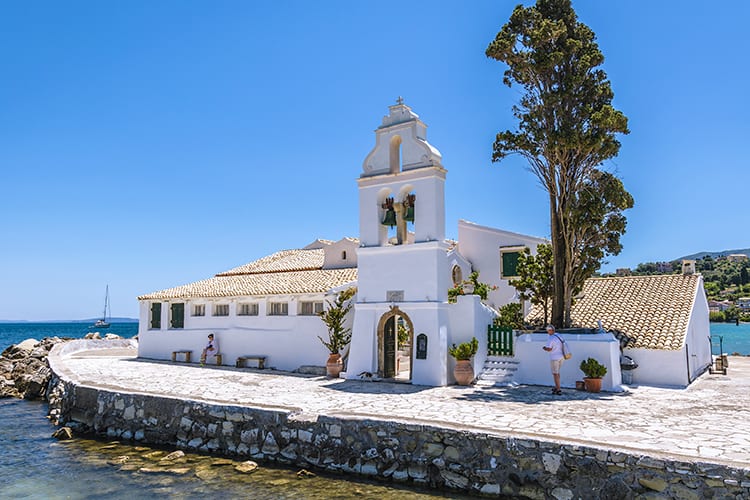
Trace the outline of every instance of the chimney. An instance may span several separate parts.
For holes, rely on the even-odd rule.
[[[695,271],[695,266],[696,260],[691,260],[685,259],[683,260],[682,261],[682,274],[685,275],[690,275],[695,274],[696,270]]]

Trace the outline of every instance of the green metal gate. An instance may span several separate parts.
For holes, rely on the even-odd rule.
[[[514,337],[512,328],[492,325],[488,325],[488,355],[497,356],[514,356],[514,347],[513,343]]]

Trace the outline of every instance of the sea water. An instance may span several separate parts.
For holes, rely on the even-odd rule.
[[[187,498],[330,499],[362,498],[367,499],[460,497],[454,493],[444,493],[348,479],[321,474],[303,479],[297,477],[298,468],[281,468],[262,464],[259,470],[251,474],[236,473],[231,464],[216,466],[209,463],[211,457],[189,454],[184,464],[178,464],[178,472],[156,472],[139,458],[152,452],[152,448],[138,447],[131,444],[77,438],[71,441],[58,441],[50,436],[56,428],[46,419],[47,407],[46,403],[11,399],[0,399],[0,498],[90,499],[106,497],[113,498],[143,498],[164,497]],[[91,331],[85,323],[0,323],[0,350],[29,338],[60,337],[81,338]],[[750,355],[750,324],[711,323],[711,335],[723,337],[723,352]],[[111,332],[130,339],[137,333],[137,323],[116,323],[100,333]],[[122,456],[134,457],[125,464],[117,463]]]
[[[170,469],[161,467],[157,459],[174,450],[141,446],[128,442],[76,438],[69,441],[59,441],[51,437],[56,428],[46,417],[48,410],[47,403],[12,399],[0,399],[0,498],[88,499],[109,498],[175,498],[332,499],[405,499],[468,498],[453,492],[441,492],[330,475],[313,470],[314,475],[299,478],[300,467],[288,468],[261,463],[258,470],[249,474],[235,471],[236,462],[198,454],[188,454]],[[90,331],[88,325],[79,323],[0,323],[0,350],[29,338],[40,339],[51,336],[80,338]],[[137,323],[117,323],[100,333],[110,332],[125,337],[133,337],[137,332]]]

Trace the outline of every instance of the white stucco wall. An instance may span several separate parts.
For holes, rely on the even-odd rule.
[[[576,381],[583,380],[584,376],[579,367],[581,361],[591,357],[607,367],[607,373],[602,380],[602,391],[620,391],[621,379],[619,342],[611,333],[589,334],[572,334],[558,333],[567,343],[573,356],[570,360],[564,361],[561,371],[561,386],[574,389]],[[521,384],[544,385],[553,385],[553,381],[549,361],[549,354],[541,348],[548,342],[548,334],[544,333],[521,334],[515,340],[515,348],[516,358],[520,363],[514,381]]]
[[[304,300],[324,300],[319,296],[285,298],[289,303],[289,316],[266,316],[266,300],[259,300],[259,316],[236,316],[236,306],[237,302],[251,302],[250,298],[236,299],[217,302],[230,304],[229,316],[221,317],[210,316],[210,300],[200,300],[195,302],[206,304],[206,316],[199,317],[191,316],[192,301],[185,302],[185,327],[180,329],[168,328],[169,302],[162,302],[162,329],[149,329],[149,315],[150,301],[141,301],[140,309],[138,356],[143,358],[170,360],[172,352],[178,350],[193,350],[192,361],[198,362],[209,333],[214,333],[218,342],[224,365],[234,365],[237,357],[250,354],[267,356],[266,367],[292,371],[303,365],[324,366],[329,353],[317,337],[327,338],[327,331],[320,317],[296,315],[300,298]]]
[[[409,245],[359,248],[358,253],[358,303],[386,302],[386,291],[404,291],[404,302],[447,302],[447,289],[452,287],[450,263],[446,255],[447,245],[443,242],[428,242]]]
[[[447,359],[448,317],[447,304],[420,302],[402,302],[397,305],[401,312],[409,318],[414,328],[413,337],[411,367],[411,382],[418,385],[441,386],[447,384]],[[348,378],[359,378],[359,374],[363,372],[378,373],[378,340],[377,329],[380,319],[391,310],[390,303],[357,303],[355,307],[354,328],[347,370],[344,376]],[[426,359],[416,359],[416,337],[423,333],[427,335],[428,341]]]
[[[633,385],[645,385],[669,387],[686,387],[688,383],[688,362],[684,348],[679,350],[630,349],[626,349],[622,352],[631,358],[638,364],[638,368],[632,370]]]
[[[480,297],[476,295],[457,296],[456,303],[448,304],[449,315],[448,332],[448,345],[458,344],[471,341],[472,337],[477,337],[479,345],[478,350],[472,361],[474,372],[477,376],[482,372],[487,355],[487,329],[497,315],[495,311],[482,303]],[[455,359],[448,355],[447,365],[448,369],[448,384],[456,383],[453,373],[456,363]]]
[[[691,381],[706,370],[712,362],[709,314],[708,302],[706,297],[702,277],[696,291],[696,295],[691,313],[687,335],[688,352],[690,361],[690,372],[689,376]]]
[[[528,247],[534,255],[539,244],[546,243],[545,239],[510,232],[479,225],[461,219],[458,224],[459,251],[472,265],[473,269],[480,272],[479,281],[498,286],[497,290],[490,292],[487,303],[494,307],[499,307],[508,303],[519,301],[515,298],[516,290],[508,284],[508,279],[501,279],[501,265],[500,254],[502,247]]]
[[[444,187],[446,171],[439,167],[426,167],[410,171],[358,179],[359,189],[359,224],[361,245],[367,247],[383,245],[388,239],[389,227],[381,225],[385,211],[382,204],[386,197],[393,197],[395,202],[401,202],[408,193],[416,194],[415,219],[413,224],[409,223],[407,227],[414,232],[414,242],[443,241],[445,237]]]

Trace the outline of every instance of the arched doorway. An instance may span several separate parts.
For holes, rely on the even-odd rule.
[[[390,310],[381,317],[378,326],[377,338],[378,346],[378,375],[383,378],[406,381],[410,381],[412,376],[413,343],[414,331],[411,319],[396,306],[392,306]]]

